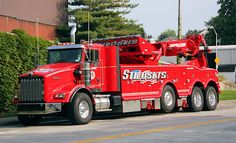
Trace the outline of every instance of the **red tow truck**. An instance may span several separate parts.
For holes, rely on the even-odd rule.
[[[18,97],[16,99],[18,120],[25,125],[32,125],[37,124],[44,115],[61,112],[66,113],[69,119],[72,124],[87,124],[92,118],[93,113],[107,112],[120,113],[135,112],[145,110],[149,111],[154,110],[161,110],[167,113],[177,111],[181,106],[184,111],[189,110],[195,112],[203,110],[215,110],[219,100],[219,94],[220,90],[217,71],[208,67],[206,55],[211,50],[208,50],[203,36],[199,35],[191,35],[181,40],[173,40],[151,43],[139,36],[130,36],[95,40],[91,43],[64,45],[59,45],[48,47],[48,64],[39,67],[24,74],[19,77],[20,88]],[[161,56],[182,56],[187,60],[181,64],[169,64],[160,62]],[[199,50],[200,43],[205,46],[205,50]]]

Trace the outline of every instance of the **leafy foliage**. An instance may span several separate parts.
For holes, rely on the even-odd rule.
[[[196,30],[198,29],[190,30],[190,29],[186,32],[185,36],[190,35],[195,35],[201,33],[201,30]]]
[[[59,25],[56,29],[56,33],[58,38],[59,38],[60,42],[70,42],[70,29],[67,24],[63,24]]]
[[[0,112],[3,112],[10,111],[14,110],[14,107],[12,103],[13,97],[17,94],[18,86],[18,76],[23,73],[35,67],[34,63],[35,59],[35,54],[37,50],[37,39],[26,34],[25,33],[24,31],[20,30],[13,30],[11,34],[7,33],[0,32],[0,87]],[[46,47],[50,45],[51,43],[47,41],[40,39],[39,40],[39,63],[42,64],[46,63],[46,55],[47,57]]]
[[[138,5],[130,3],[130,0],[78,0],[80,1],[75,1],[69,4],[71,5],[78,6],[79,8],[71,11],[70,13],[73,14],[76,19],[77,25],[78,23],[78,28],[76,36],[76,41],[79,41],[83,39],[88,41],[88,19],[89,21],[89,29],[90,27],[89,38],[91,39],[111,37],[130,35],[139,34],[144,35],[145,34],[142,25],[138,24],[136,24],[136,21],[125,18],[124,15],[129,13],[131,9],[135,8]],[[60,41],[63,41],[63,39],[60,38]],[[66,29],[65,26],[64,29]]]
[[[161,41],[169,38],[174,39],[178,36],[177,35],[175,31],[176,30],[174,30],[169,29],[165,31],[160,34],[160,36],[158,36],[158,41]]]
[[[218,38],[220,39],[222,45],[227,44],[236,44],[236,1],[234,0],[218,0],[218,4],[220,5],[220,8],[218,12],[218,16],[211,18],[207,23],[208,26],[213,26],[218,34]],[[215,45],[215,34],[213,30],[212,29],[208,35],[207,33],[207,41],[209,45]]]

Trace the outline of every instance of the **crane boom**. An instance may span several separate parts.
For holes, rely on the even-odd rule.
[[[129,36],[112,38],[98,39],[93,41],[97,43],[104,45],[102,46],[118,46],[119,48],[120,53],[121,61],[133,63],[141,63],[156,64],[159,60],[161,56],[181,56],[188,57],[188,61],[192,61],[196,59],[197,59],[197,61],[190,63],[192,62],[187,62],[184,64],[198,65],[201,67],[207,67],[207,63],[206,58],[204,54],[204,51],[199,51],[199,47],[202,43],[206,47],[206,43],[204,37],[201,35],[189,35],[185,38],[180,40],[171,40],[153,43],[151,43],[144,39],[140,36],[134,35],[136,36]]]

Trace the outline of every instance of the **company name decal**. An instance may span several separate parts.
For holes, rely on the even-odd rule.
[[[138,43],[138,39],[134,39],[132,40],[123,40],[119,41],[105,42],[97,42],[105,46],[121,46],[134,45]]]
[[[125,80],[132,80],[133,82],[138,81],[140,81],[141,84],[143,84],[149,81],[149,83],[150,81],[152,85],[153,84],[157,83],[158,80],[167,78],[167,72],[164,71],[160,72],[152,72],[148,70],[142,72],[141,70],[131,70],[133,71],[128,70],[124,70],[122,79]]]
[[[186,47],[186,43],[178,43],[174,44],[170,44],[169,48],[170,46],[170,48],[175,47]]]

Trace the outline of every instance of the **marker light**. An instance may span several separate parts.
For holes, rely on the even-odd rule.
[[[65,97],[65,93],[57,93],[59,94],[55,94],[54,97],[56,99],[64,99]]]

